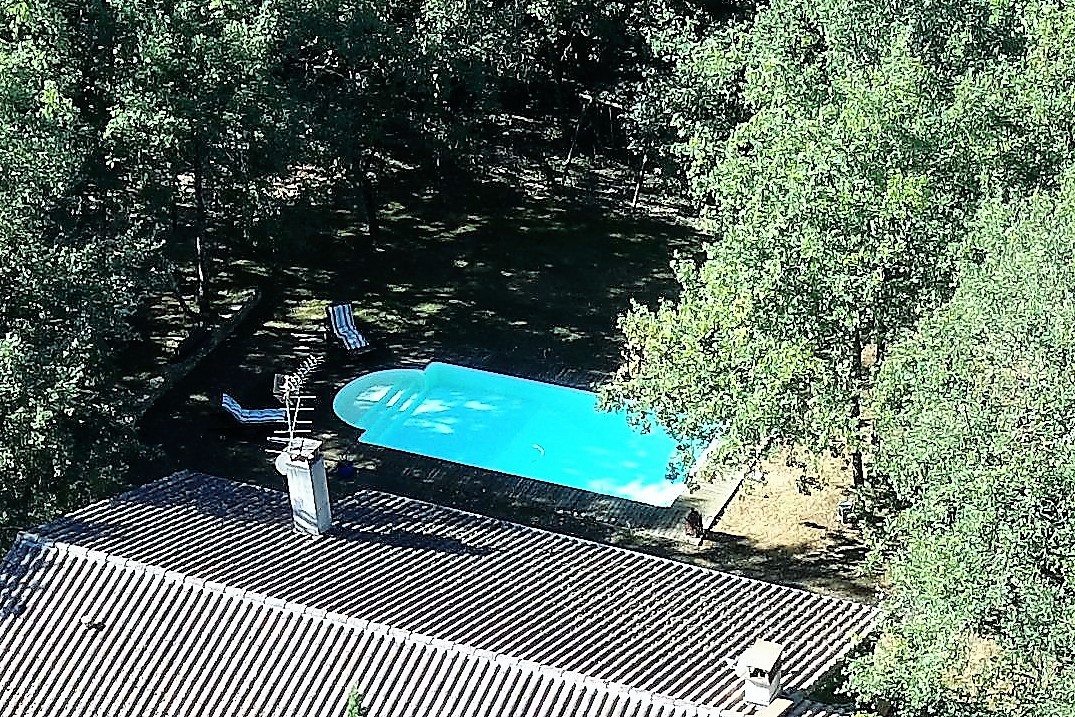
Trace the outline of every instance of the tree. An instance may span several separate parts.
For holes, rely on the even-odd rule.
[[[892,512],[877,549],[887,561],[889,588],[876,647],[853,666],[852,684],[863,697],[889,699],[905,715],[1027,714],[1072,715],[1071,701],[1057,698],[1075,677],[1075,592],[1075,431],[1070,420],[1075,410],[1075,369],[1070,350],[1075,338],[1075,173],[1069,172],[1059,192],[1014,202],[989,201],[976,218],[958,288],[950,303],[894,349],[878,377],[873,406],[881,439],[874,486]]]
[[[685,145],[694,158],[688,173],[694,192],[709,205],[710,224],[720,238],[708,247],[702,261],[685,257],[674,264],[682,295],[675,303],[666,302],[654,312],[637,306],[620,323],[626,335],[625,366],[606,394],[613,404],[651,412],[681,440],[724,434],[723,455],[734,460],[800,444],[816,452],[849,452],[858,482],[863,478],[861,404],[870,374],[861,357],[868,344],[883,352],[894,332],[941,303],[950,290],[952,266],[946,257],[968,196],[934,167],[930,158],[954,139],[942,133],[924,137],[912,128],[940,112],[926,92],[933,79],[900,38],[894,39],[880,67],[845,66],[831,59],[811,89],[780,90],[762,71],[771,65],[770,27],[759,19],[746,42],[744,98],[759,105],[750,118],[721,139],[719,132],[699,131]],[[802,79],[816,60],[808,58],[781,72]]]
[[[867,476],[863,450],[873,439],[861,406],[895,336],[946,302],[958,280],[956,261],[968,220],[981,198],[999,191],[1020,193],[1052,181],[1071,155],[1070,109],[1061,109],[1067,71],[1047,70],[1043,57],[1065,57],[1066,11],[1051,3],[992,7],[978,2],[863,7],[856,3],[811,4],[782,0],[761,8],[751,22],[737,24],[724,39],[689,44],[674,61],[706,87],[724,87],[712,109],[741,108],[746,119],[731,125],[725,113],[685,113],[678,102],[668,103],[668,125],[677,129],[668,153],[681,158],[687,182],[715,239],[704,251],[674,263],[681,296],[654,309],[636,306],[621,321],[626,343],[622,370],[604,393],[609,404],[651,414],[684,443],[724,435],[723,456],[734,461],[753,459],[776,448],[805,447],[814,453],[833,452],[848,457],[858,485]],[[1014,103],[1007,87],[1019,87]]]
[[[114,378],[113,348],[128,335],[128,317],[151,278],[144,258],[154,250],[151,230],[113,207],[95,128],[98,116],[96,88],[83,74],[89,63],[82,56],[95,34],[72,32],[71,21],[82,18],[83,6],[64,3],[12,5],[8,33],[0,42],[0,266],[5,286],[0,302],[0,527],[23,527],[81,502],[124,477],[126,461],[135,445],[131,420],[111,389]]]
[[[377,235],[378,221],[376,186],[390,157],[423,164],[438,163],[461,147],[468,116],[465,105],[473,96],[472,89],[483,82],[482,68],[473,66],[473,50],[465,44],[466,31],[480,14],[463,3],[396,3],[377,0],[334,0],[327,2],[288,0],[282,4],[283,29],[275,50],[280,75],[294,104],[296,119],[304,139],[301,154],[304,161],[359,187],[371,237]],[[458,14],[451,14],[445,5],[457,6]],[[453,36],[452,27],[459,27],[459,37]]]
[[[110,162],[124,191],[130,211],[169,228],[169,239],[184,239],[188,205],[194,249],[198,323],[210,322],[210,268],[214,230],[223,229],[248,235],[253,225],[273,214],[279,202],[273,196],[276,179],[286,177],[298,151],[292,121],[293,109],[274,74],[278,63],[273,51],[281,18],[275,2],[254,6],[229,0],[182,0],[165,3],[154,0],[123,0],[113,4],[112,61],[116,67],[108,78],[110,119],[103,132]]]

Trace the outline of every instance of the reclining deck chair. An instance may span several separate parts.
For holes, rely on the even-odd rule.
[[[285,408],[252,409],[245,409],[232,397],[226,393],[222,393],[221,406],[238,423],[244,425],[275,423],[287,423],[287,417]]]
[[[330,339],[334,339],[350,354],[364,353],[373,349],[373,347],[365,335],[357,328],[351,303],[334,303],[326,308],[328,330]]]

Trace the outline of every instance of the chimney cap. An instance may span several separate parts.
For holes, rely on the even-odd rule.
[[[748,667],[761,669],[770,672],[779,660],[783,649],[781,644],[769,641],[758,639],[754,644],[742,653],[738,661],[739,667]]]

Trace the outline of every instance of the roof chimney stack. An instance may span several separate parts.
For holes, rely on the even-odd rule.
[[[295,438],[275,461],[276,469],[287,477],[288,489],[295,527],[298,532],[318,537],[331,528],[332,524],[326,473],[323,456],[319,449],[322,442],[305,438]]]
[[[758,705],[767,706],[771,704],[781,689],[781,661],[783,646],[777,643],[759,639],[740,656],[737,665],[737,673],[745,679],[744,694],[745,701]]]

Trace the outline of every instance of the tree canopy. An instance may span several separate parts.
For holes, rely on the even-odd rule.
[[[729,4],[650,0],[638,3],[583,0],[270,0],[252,4],[225,0],[17,0],[4,6],[0,35],[0,340],[0,528],[20,527],[49,517],[121,482],[134,449],[134,410],[115,399],[118,353],[132,334],[132,319],[166,283],[192,290],[191,323],[212,325],[213,266],[271,241],[273,222],[292,202],[284,188],[313,176],[344,194],[357,188],[371,237],[377,237],[378,183],[392,167],[410,166],[440,177],[481,168],[491,136],[520,114],[540,124],[566,148],[581,102],[596,99],[619,109],[619,159],[690,202],[709,241],[673,263],[678,292],[653,306],[636,305],[622,317],[624,364],[603,391],[605,402],[661,424],[687,446],[713,440],[726,462],[751,462],[788,448],[845,457],[854,474],[860,508],[874,523],[874,555],[887,587],[884,620],[851,672],[851,686],[866,705],[883,697],[902,714],[1072,713],[1050,697],[1074,675],[1069,581],[1073,557],[1070,344],[1075,236],[1075,8],[1060,0],[914,0],[896,5],[837,0]]]
[[[879,520],[874,553],[890,584],[883,623],[870,654],[857,661],[852,684],[867,701],[883,697],[902,714],[1071,713],[1050,696],[1071,674],[1066,583],[1069,564],[1065,419],[1070,382],[1064,350],[1073,277],[1069,274],[1073,154],[1071,75],[1075,12],[1064,2],[904,3],[901,7],[842,2],[813,4],[776,0],[721,33],[679,47],[668,81],[718,88],[711,115],[668,106],[666,155],[686,159],[678,166],[714,237],[702,256],[682,256],[674,263],[680,293],[655,307],[636,306],[620,320],[626,343],[622,370],[605,390],[608,403],[653,416],[684,442],[721,436],[723,457],[737,463],[789,447],[844,456],[855,472],[861,506]]]
[[[916,331],[895,347],[879,374],[873,398],[881,444],[876,456],[878,481],[883,481],[893,512],[879,548],[887,559],[889,584],[885,618],[874,653],[855,664],[854,684],[868,696],[882,695],[913,713],[952,715],[998,713],[1069,715],[1072,707],[1055,696],[1075,675],[1075,637],[1069,617],[1075,607],[1070,582],[1075,576],[1075,440],[1071,423],[1075,389],[1069,349],[1075,325],[1075,175],[1066,176],[1059,190],[1008,203],[994,201],[983,204],[968,240],[973,249],[962,267],[960,285],[947,306],[921,322]]]
[[[686,119],[675,105],[667,119],[679,130],[668,151],[687,160],[681,168],[716,238],[703,257],[682,257],[676,265],[681,297],[656,308],[638,307],[622,320],[627,342],[623,372],[607,393],[610,403],[652,412],[682,440],[724,434],[726,455],[737,461],[754,450],[804,445],[814,450],[858,453],[865,440],[860,413],[873,359],[863,362],[863,350],[883,357],[895,336],[946,302],[958,280],[956,262],[969,219],[982,198],[1048,185],[1071,156],[1069,109],[1052,115],[1071,91],[1040,58],[1068,52],[1057,42],[1068,19],[1059,7],[1010,4],[986,13],[987,4],[905,5],[898,16],[881,6],[773,2],[714,42],[710,37],[674,59],[678,65],[708,78],[702,86],[721,88],[715,114]],[[744,121],[729,126],[728,106],[738,107]],[[1021,88],[1011,104],[1006,87]],[[942,27],[951,41],[936,45]]]
[[[84,71],[91,42],[83,35],[67,32],[80,13],[76,8],[38,5],[13,6],[9,38],[0,49],[0,272],[5,277],[0,312],[0,521],[5,529],[51,516],[55,510],[89,498],[95,489],[122,479],[126,449],[131,443],[131,423],[110,397],[109,389],[114,378],[110,347],[129,333],[128,319],[149,279],[143,257],[156,246],[151,228],[121,212],[108,200],[107,177],[93,171],[101,166],[99,136],[92,125],[95,97]],[[23,35],[31,27],[48,27],[52,32]]]

